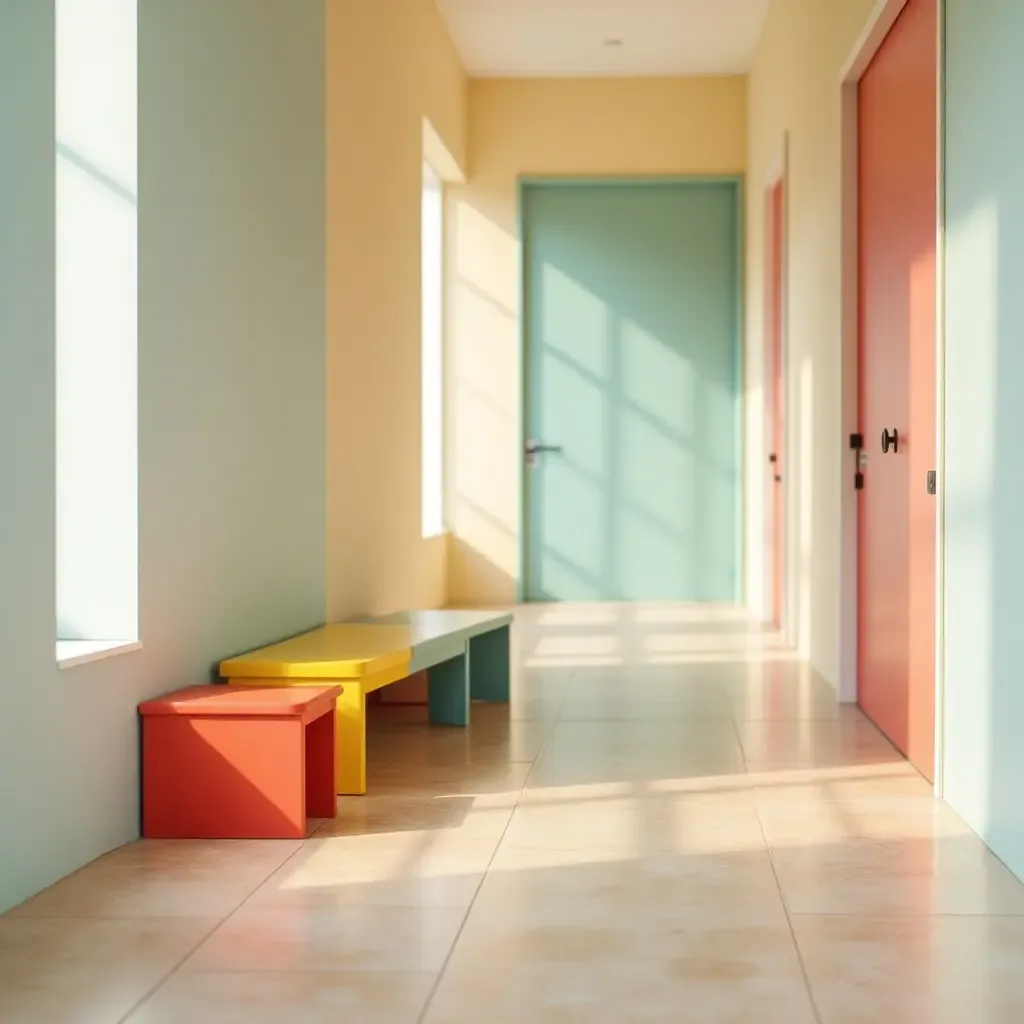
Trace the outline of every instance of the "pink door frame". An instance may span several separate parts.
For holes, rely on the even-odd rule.
[[[785,622],[786,530],[784,479],[788,469],[785,440],[785,357],[784,353],[785,295],[785,177],[781,175],[768,186],[765,195],[765,217],[766,225],[764,394],[766,462],[765,467],[765,499],[767,590],[769,619],[782,630]]]

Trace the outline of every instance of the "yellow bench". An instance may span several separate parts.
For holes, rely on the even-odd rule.
[[[337,735],[335,771],[338,793],[366,793],[366,694],[423,670],[427,673],[430,724],[468,726],[470,700],[509,702],[509,631],[513,617],[507,613],[456,611],[403,612],[368,622],[349,622],[326,626],[220,663],[220,674],[230,683],[252,686],[322,686],[326,683],[341,683],[345,689],[337,703]]]
[[[266,686],[343,684],[343,693],[336,703],[336,782],[338,794],[361,794],[366,792],[366,695],[417,672],[428,672],[429,721],[435,725],[468,726],[471,700],[508,703],[510,692],[510,630],[513,617],[508,613],[440,610],[405,612],[368,621],[326,625],[304,634],[222,662],[220,673],[230,684]]]
[[[344,689],[336,704],[336,789],[339,794],[361,794],[366,792],[366,759],[365,716],[366,694],[409,676],[413,634],[409,627],[354,624],[326,625],[308,633],[221,662],[220,674],[229,684],[253,686],[322,686],[329,682],[343,682]]]

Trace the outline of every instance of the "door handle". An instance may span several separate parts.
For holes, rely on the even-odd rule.
[[[525,450],[526,454],[530,456],[540,453],[562,453],[563,447],[559,445],[547,445],[531,439],[526,442]]]
[[[898,453],[898,444],[899,440],[898,429],[894,428],[891,433],[887,429],[883,429],[881,441],[881,445],[883,453],[888,453],[891,448],[894,453]]]

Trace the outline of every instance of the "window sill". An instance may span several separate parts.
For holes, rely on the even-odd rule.
[[[80,640],[68,641],[56,641],[56,657],[59,670],[63,670],[143,649],[142,642],[123,640],[85,641]]]

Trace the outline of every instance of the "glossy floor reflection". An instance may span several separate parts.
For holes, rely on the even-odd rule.
[[[832,691],[782,649],[776,637],[735,609],[639,606],[534,608],[517,615],[512,707],[474,706],[469,730],[429,728],[422,708],[377,708],[373,720],[367,797],[341,799],[338,816],[305,842],[140,843],[114,852],[0,919],[0,1020],[7,1024],[259,1024],[336,1022],[415,1024],[690,1022],[694,1024],[855,1024],[890,1021],[906,1024],[1010,1024],[1024,1019],[1024,889],[855,709],[837,706]]]

